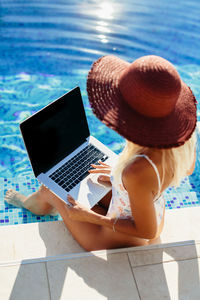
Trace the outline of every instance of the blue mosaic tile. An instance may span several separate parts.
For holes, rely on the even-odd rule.
[[[22,176],[11,178],[0,178],[0,226],[38,222],[55,221],[62,220],[61,215],[53,216],[48,215],[44,216],[38,216],[33,214],[29,211],[23,208],[15,207],[3,201],[6,191],[11,188],[14,189],[27,196],[38,189],[40,185],[33,175],[28,175],[26,176]],[[180,187],[175,189],[172,187],[168,188],[164,193],[164,197],[166,201],[166,209],[179,209],[189,207],[193,207],[200,206],[200,179],[199,175],[200,161],[200,137],[198,138],[197,153],[197,159],[195,171],[190,177],[187,177],[182,180]]]
[[[61,215],[53,216],[48,215],[44,216],[38,216],[33,214],[29,211],[23,208],[15,207],[3,201],[6,191],[11,188],[18,189],[21,193],[27,196],[34,190],[38,189],[40,185],[37,180],[33,177],[28,176],[19,177],[10,179],[6,178],[0,178],[0,226],[4,226],[18,224],[22,224],[40,222],[53,221],[62,220]],[[180,209],[180,208],[200,206],[200,193],[195,187],[200,184],[194,180],[197,180],[191,176],[188,179],[188,177],[183,180],[180,187],[176,189],[170,187],[164,192],[164,196],[166,201],[166,209]]]
[[[164,193],[165,203],[166,209],[173,208],[179,208],[200,206],[200,198],[196,192],[194,191],[188,191],[176,192],[176,190],[174,189],[172,189],[168,194],[166,190]]]
[[[31,212],[23,208],[19,208],[11,205],[3,201],[6,191],[11,188],[17,190],[21,193],[27,196],[38,189],[40,185],[35,177],[29,176],[24,176],[22,177],[18,177],[10,179],[11,178],[0,178],[0,226],[4,226],[11,225],[31,223],[40,222],[53,221],[62,220],[61,215],[53,216],[48,215],[44,216],[40,216],[32,214]]]

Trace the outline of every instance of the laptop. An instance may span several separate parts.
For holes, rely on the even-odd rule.
[[[33,171],[36,178],[62,200],[67,203],[67,194],[69,194],[77,201],[86,207],[91,208],[110,191],[111,187],[103,183],[99,183],[97,179],[97,175],[91,174],[87,170],[91,168],[91,163],[98,164],[98,159],[112,166],[117,157],[115,153],[90,134],[79,86],[75,88],[49,104],[25,120],[20,125],[20,129]]]

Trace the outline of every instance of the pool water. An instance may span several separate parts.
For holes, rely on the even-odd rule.
[[[0,34],[1,41],[0,54],[0,178],[0,225],[8,225],[35,222],[42,222],[61,219],[61,216],[35,216],[26,210],[9,205],[2,200],[7,189],[13,188],[27,195],[37,189],[39,185],[33,174],[19,130],[19,123],[26,118],[50,102],[78,85],[81,89],[85,108],[91,134],[96,137],[118,154],[122,149],[124,144],[123,138],[108,128],[94,117],[88,102],[86,90],[86,78],[92,62],[100,56],[108,54],[114,54],[128,61],[132,61],[142,55],[153,54],[162,56],[174,63],[182,78],[192,89],[197,99],[200,99],[200,58],[199,54],[200,42],[200,24],[198,11],[200,7],[198,0],[190,1],[162,1],[156,0],[152,2],[145,0],[138,1],[134,0],[117,1],[73,0],[64,1],[46,0],[1,0],[1,10],[0,19],[1,23]],[[200,206],[200,181],[199,177],[200,159],[198,153],[195,171],[193,175],[185,179],[177,190],[170,188],[165,192],[166,208],[170,209],[195,206]],[[200,109],[198,103],[198,120],[200,120]]]

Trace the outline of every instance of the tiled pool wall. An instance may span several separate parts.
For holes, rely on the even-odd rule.
[[[0,225],[10,225],[30,223],[51,221],[62,220],[61,215],[53,216],[48,215],[44,216],[38,216],[33,214],[29,211],[23,208],[15,207],[3,201],[6,191],[9,189],[13,189],[27,196],[34,192],[38,189],[40,184],[38,182],[32,174],[24,176],[9,178],[0,178]],[[179,209],[183,208],[190,207],[200,206],[200,185],[199,172],[197,171],[200,167],[199,150],[199,144],[200,138],[198,132],[197,155],[197,160],[196,164],[195,171],[191,176],[186,178],[182,180],[180,187],[176,189],[170,187],[166,190],[164,194],[166,202],[166,209]]]
[[[33,214],[29,211],[23,208],[18,208],[3,201],[5,194],[8,189],[13,189],[23,194],[28,196],[30,194],[34,192],[38,189],[40,185],[33,175],[27,176],[12,178],[1,178],[0,181],[0,225],[11,225],[29,223],[50,221],[61,220],[61,216],[40,216]]]

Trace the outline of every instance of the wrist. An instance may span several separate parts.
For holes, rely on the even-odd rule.
[[[87,217],[87,222],[92,223],[99,225],[108,227],[112,228],[112,219],[106,216],[100,214],[93,211],[89,211],[88,218]]]

